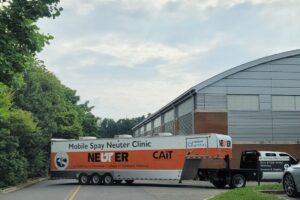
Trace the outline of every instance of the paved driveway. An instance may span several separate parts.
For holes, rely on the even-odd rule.
[[[185,181],[181,184],[175,181],[138,181],[131,185],[124,184],[120,185],[105,186],[101,185],[84,185],[79,186],[75,180],[48,180],[15,192],[0,195],[0,200],[15,200],[19,199],[26,200],[40,200],[38,199],[47,200],[73,200],[90,199],[97,200],[95,199],[112,200],[185,200],[199,200],[206,199],[211,196],[221,193],[228,189],[216,189],[209,182],[189,181]]]

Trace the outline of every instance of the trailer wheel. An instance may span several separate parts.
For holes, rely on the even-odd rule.
[[[240,188],[245,187],[246,183],[246,179],[244,175],[240,174],[234,174],[231,178],[230,187],[233,188]]]
[[[128,184],[131,184],[135,181],[133,180],[126,180],[124,181]]]
[[[92,184],[96,185],[100,184],[102,180],[101,181],[101,176],[99,174],[95,173],[91,175],[91,180]]]
[[[82,173],[79,175],[78,182],[79,180],[79,184],[85,185],[89,184],[90,180],[90,179],[88,175],[89,174],[83,173]]]
[[[224,188],[227,184],[226,180],[217,180],[219,181],[212,180],[211,183],[217,188]]]
[[[106,185],[112,185],[114,181],[112,175],[109,173],[107,173],[103,175],[103,183]]]

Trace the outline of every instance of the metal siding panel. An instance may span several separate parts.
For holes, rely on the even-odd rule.
[[[179,125],[179,129],[178,131],[179,135],[189,135],[193,134],[192,125],[192,119],[193,121],[192,113],[189,113],[185,115],[178,118]]]
[[[300,64],[300,58],[296,57],[288,57],[290,58],[286,58],[273,61],[268,64],[280,64],[291,65],[295,65]]]
[[[193,111],[193,99],[191,98],[178,105],[178,116],[182,116]]]
[[[300,63],[299,63],[296,65],[278,64],[266,64],[260,65],[250,68],[244,71],[260,72],[264,71],[265,72],[271,72],[269,71],[276,72],[300,72]]]
[[[206,94],[205,97],[205,101],[204,110],[207,111],[226,111],[227,109],[227,96],[223,94]]]
[[[300,79],[298,80],[272,80],[272,87],[288,87],[295,88],[293,87],[299,88],[300,86]]]
[[[283,141],[281,140],[288,141],[300,141],[300,112],[296,112],[294,111],[292,112],[273,112],[273,130],[274,140],[279,141]]]
[[[285,64],[279,65],[270,65],[270,70],[276,72],[276,71],[283,72],[300,72],[300,63],[297,65],[283,65]]]
[[[267,111],[265,110],[270,110],[272,109],[271,100],[271,95],[259,95],[260,109],[260,110]]]
[[[153,129],[153,131],[154,135],[158,135],[156,134],[161,132],[161,127],[160,126]]]
[[[214,83],[209,86],[216,86],[221,87],[219,86],[223,87],[221,86],[227,86],[227,79],[221,79],[221,80]]]
[[[260,110],[272,110],[272,108],[271,103],[266,103],[260,102]]]
[[[171,110],[165,113],[163,119],[164,117],[164,122],[166,123],[174,120],[174,109]]]
[[[236,79],[234,78],[243,79],[271,79],[271,74],[268,72],[254,72],[246,71],[243,71],[239,72],[235,74],[231,75],[226,78],[231,79]]]
[[[174,128],[174,121],[170,121],[170,122],[164,124],[165,133],[166,132],[168,132],[174,134],[175,133]]]
[[[272,94],[275,95],[300,95],[300,88],[272,88]]]
[[[271,101],[271,95],[259,95],[259,98],[260,102],[267,103],[267,102],[270,103]]]
[[[154,129],[155,128],[160,126],[161,124],[161,117],[158,117],[154,119],[153,124]]]
[[[269,87],[228,87],[228,94],[271,94],[271,88]]]
[[[271,72],[271,78],[273,79],[284,80],[282,79],[287,80],[300,80],[300,73],[294,72]]]
[[[229,111],[228,114],[228,127],[229,135],[233,137],[233,140],[246,141],[246,140],[255,141],[268,141],[272,140],[272,125],[271,112],[269,111],[261,111],[257,112],[245,111]]]
[[[196,104],[196,110],[204,110],[204,106],[205,102],[204,104],[205,99],[204,98],[204,94],[200,93],[197,93],[197,96],[196,101],[197,99]]]
[[[226,79],[227,81],[227,86],[232,87],[239,86],[239,87],[243,86],[252,87],[271,87],[271,80],[267,80],[251,79]]]
[[[269,72],[270,70],[270,65],[266,64],[261,64],[263,65],[257,65],[259,66],[252,67],[244,71],[249,71],[252,72],[250,71],[255,72],[263,72],[261,71]]]
[[[225,87],[216,87],[210,86],[208,87],[207,87],[201,90],[201,93],[205,93],[218,94],[226,94],[227,92],[227,88]]]

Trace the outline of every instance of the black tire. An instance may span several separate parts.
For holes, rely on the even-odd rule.
[[[86,185],[90,183],[90,176],[89,178],[88,174],[84,173],[81,173],[78,178],[79,184],[84,185]]]
[[[230,187],[233,188],[240,188],[245,187],[246,183],[246,179],[244,175],[240,174],[234,174],[231,178]]]
[[[114,182],[112,175],[109,173],[105,173],[107,174],[104,174],[102,179],[105,186],[106,185],[112,185]]]
[[[283,188],[286,193],[289,197],[296,197],[298,194],[295,182],[294,183],[294,179],[292,175],[288,173],[283,177]]]
[[[125,180],[126,184],[132,184],[134,181],[135,180]]]
[[[95,173],[90,176],[90,180],[92,184],[97,185],[101,183],[102,181],[101,176],[99,174]]]
[[[114,180],[115,184],[121,184],[123,180],[115,180],[115,182]]]
[[[212,180],[211,183],[217,188],[224,188],[227,184],[226,180],[217,180],[219,181]]]

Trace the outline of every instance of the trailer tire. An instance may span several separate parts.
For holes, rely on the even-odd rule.
[[[240,188],[245,187],[246,183],[246,179],[244,175],[242,174],[235,174],[231,177],[230,186],[232,188]]]
[[[88,174],[84,173],[81,173],[78,178],[79,184],[84,185],[86,185],[90,183],[90,176],[89,178]]]
[[[112,185],[114,182],[112,175],[109,173],[107,173],[103,175],[103,181],[104,185]]]
[[[91,183],[95,185],[97,185],[101,183],[102,181],[102,179],[100,175],[96,173],[95,173],[91,175],[90,180],[91,178]]]
[[[211,183],[217,188],[224,188],[227,184],[226,180],[217,180],[219,181],[212,180]]]
[[[135,181],[133,180],[126,180],[124,181],[128,184],[131,184]]]

